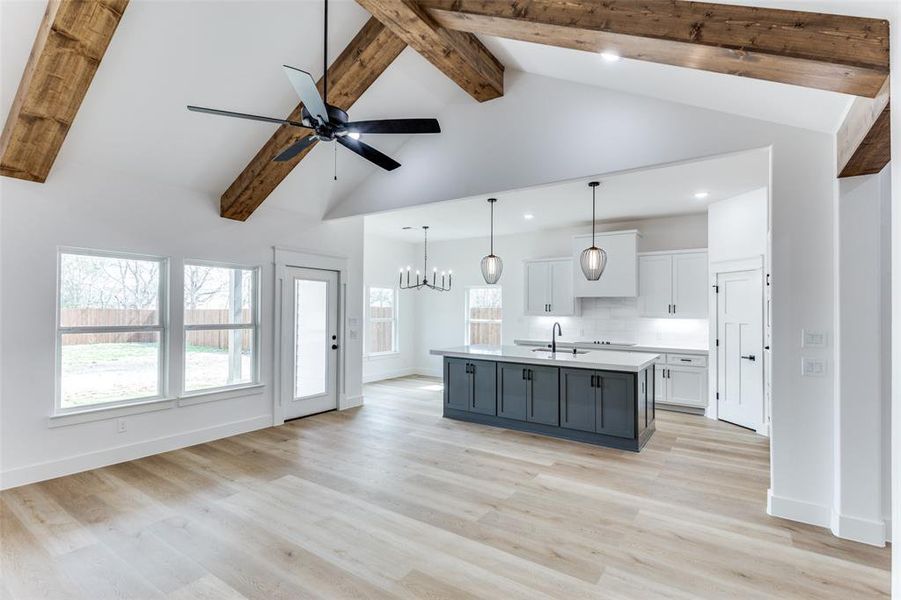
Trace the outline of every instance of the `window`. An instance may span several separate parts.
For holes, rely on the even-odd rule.
[[[494,286],[489,287],[472,287],[467,289],[466,304],[466,343],[473,345],[481,344],[496,345],[501,345],[502,303],[501,288]]]
[[[94,251],[62,250],[59,254],[58,318],[57,329],[57,413],[103,404],[119,404],[162,397],[164,393],[166,354],[166,304],[167,264],[165,259]]]
[[[186,262],[184,268],[184,392],[193,392],[256,383],[258,379],[257,357],[258,327],[258,269],[191,262]]]
[[[394,353],[398,351],[397,338],[397,297],[395,288],[370,287],[368,297],[367,354],[372,355]]]

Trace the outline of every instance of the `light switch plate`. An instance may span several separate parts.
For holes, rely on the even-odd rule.
[[[802,357],[802,376],[809,377],[822,377],[826,375],[826,362],[822,359],[806,357]]]
[[[810,330],[802,329],[802,340],[801,344],[802,348],[825,348],[827,345],[827,336],[826,332],[818,330]]]

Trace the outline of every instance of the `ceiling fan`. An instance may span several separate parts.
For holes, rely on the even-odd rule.
[[[311,73],[283,64],[284,70],[302,103],[302,119],[298,121],[188,105],[188,110],[205,113],[287,125],[312,130],[309,134],[283,149],[273,160],[281,162],[290,160],[316,141],[330,142],[335,141],[385,170],[391,171],[400,166],[398,162],[371,146],[359,140],[360,134],[407,134],[440,133],[438,120],[426,118],[350,121],[347,112],[327,103],[328,81],[327,49],[328,29],[328,0],[325,0],[324,19],[324,61],[323,92],[321,97]]]

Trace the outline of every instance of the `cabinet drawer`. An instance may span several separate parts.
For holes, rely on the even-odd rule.
[[[707,367],[707,356],[703,355],[677,354],[667,354],[667,364],[684,366]]]

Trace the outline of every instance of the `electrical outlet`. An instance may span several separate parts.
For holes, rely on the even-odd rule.
[[[119,433],[123,433],[127,431],[127,423],[125,419],[124,418],[120,418],[118,419],[117,420],[117,432]]]
[[[816,358],[802,357],[802,376],[809,377],[821,377],[826,375],[826,364],[824,360]]]

